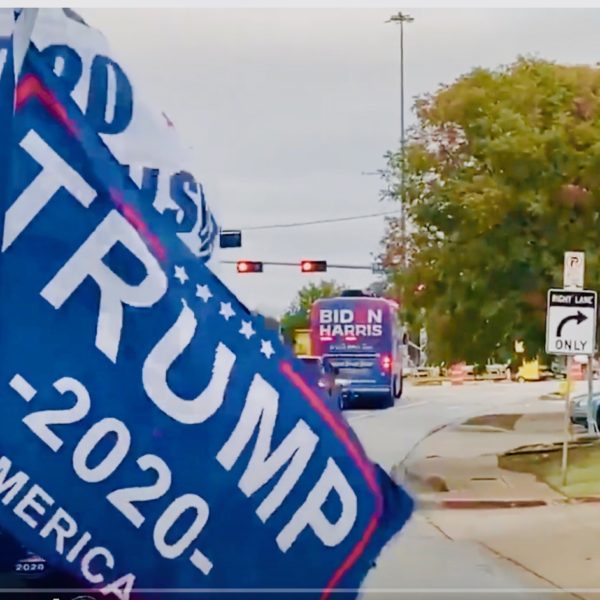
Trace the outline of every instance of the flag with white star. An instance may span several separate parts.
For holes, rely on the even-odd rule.
[[[179,597],[174,591],[218,591],[220,597],[262,597],[277,590],[293,590],[298,597],[324,600],[343,587],[346,597],[357,597],[361,582],[385,543],[400,529],[410,515],[413,501],[370,460],[340,413],[303,378],[303,367],[259,317],[252,315],[181,238],[175,224],[156,211],[106,145],[91,120],[70,97],[65,81],[53,73],[32,45],[17,86],[12,140],[8,140],[15,172],[26,184],[11,187],[1,208],[4,221],[0,278],[4,285],[0,314],[2,360],[0,364],[0,484],[1,503],[0,524],[35,552],[107,596],[128,600],[148,590],[162,599]]]

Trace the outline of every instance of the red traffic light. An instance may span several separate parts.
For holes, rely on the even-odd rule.
[[[327,271],[327,261],[302,260],[301,263],[301,272],[322,272]]]
[[[238,261],[236,264],[236,268],[238,273],[255,273],[263,271],[263,263],[258,261]]]

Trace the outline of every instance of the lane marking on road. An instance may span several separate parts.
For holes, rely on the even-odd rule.
[[[396,406],[385,411],[380,411],[376,410],[355,412],[349,410],[346,414],[348,422],[353,422],[369,418],[375,418],[373,417],[383,416],[402,409],[414,408],[431,402],[427,400],[423,400],[421,401],[411,402],[407,404]]]
[[[395,406],[394,409],[400,409],[411,408],[430,403],[430,401],[428,400],[423,400],[419,401],[411,402],[399,406]]]

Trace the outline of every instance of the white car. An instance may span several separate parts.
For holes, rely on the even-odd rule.
[[[336,399],[336,403],[339,395],[339,384],[332,374],[326,373],[325,374],[321,357],[309,355],[298,355],[297,358],[304,363],[307,367],[309,379],[309,383],[320,388],[330,397]]]
[[[570,418],[572,423],[587,426],[587,416],[588,394],[586,393],[575,396],[571,401],[570,408]],[[594,390],[592,397],[592,412],[599,428],[600,428],[600,390]]]

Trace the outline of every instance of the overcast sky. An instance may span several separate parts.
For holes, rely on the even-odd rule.
[[[79,9],[89,24],[102,30],[135,83],[139,82],[147,97],[167,112],[197,161],[197,175],[203,181],[209,203],[217,207],[222,227],[233,228],[371,213],[397,208],[378,199],[381,183],[376,176],[361,174],[384,167],[383,153],[399,144],[399,35],[397,26],[383,23],[391,13],[390,9],[196,9]],[[441,82],[447,83],[476,66],[493,67],[513,61],[518,55],[529,54],[568,63],[595,63],[600,61],[600,9],[406,9],[416,20],[405,29],[405,76],[407,108],[416,95],[434,91]],[[244,232],[243,250],[225,250],[221,258],[294,261],[307,257],[348,264],[369,265],[384,232],[384,218],[300,228]],[[221,267],[222,278],[248,306],[275,315],[283,312],[303,284],[321,279],[320,275],[303,275],[291,267],[266,267],[262,275],[238,275],[233,265]],[[351,286],[363,287],[374,280],[369,272],[332,270],[324,275]],[[412,110],[407,112],[407,125],[414,123]]]

